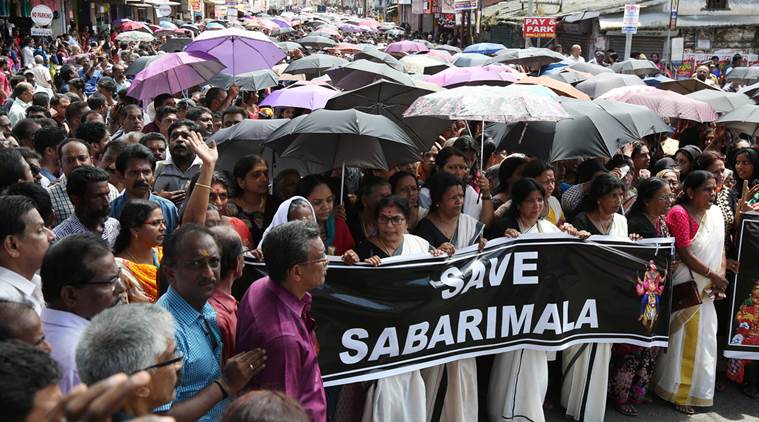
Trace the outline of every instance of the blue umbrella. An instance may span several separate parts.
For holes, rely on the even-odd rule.
[[[162,28],[173,30],[174,30],[178,29],[177,25],[169,21],[165,20],[159,22],[159,26]]]
[[[564,68],[568,66],[568,64],[559,62],[560,63],[552,63],[547,65],[542,68],[541,75],[547,75],[560,73]]]
[[[453,64],[459,67],[464,67],[481,66],[485,64],[491,57],[478,53],[456,53],[453,57]]]
[[[496,43],[476,43],[478,44],[473,44],[465,48],[463,52],[470,53],[493,54],[501,50],[507,49],[504,45]]]
[[[660,74],[656,76],[652,77],[645,77],[643,80],[644,84],[645,83],[649,86],[658,87],[664,82],[674,81],[672,79]]]

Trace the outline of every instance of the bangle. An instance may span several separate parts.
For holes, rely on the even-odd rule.
[[[210,190],[212,190],[212,187],[209,185],[204,184],[200,183],[196,183],[195,186],[197,187],[201,187],[206,188]]]
[[[223,400],[230,396],[229,395],[225,388],[223,386],[220,380],[216,380],[212,382],[217,385],[222,393],[223,396],[222,399]]]

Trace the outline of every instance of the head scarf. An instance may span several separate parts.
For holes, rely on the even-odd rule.
[[[301,200],[305,202],[310,210],[312,215],[313,221],[316,221],[315,213],[312,206],[308,200],[301,196],[293,196],[280,204],[274,216],[270,225],[266,229],[263,234],[261,241],[258,246],[260,248],[268,233],[277,226],[287,223],[289,221],[288,217],[291,204],[297,200]]]

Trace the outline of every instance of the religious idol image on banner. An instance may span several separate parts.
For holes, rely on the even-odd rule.
[[[731,305],[731,314],[732,318],[728,338],[728,344],[725,348],[724,355],[732,359],[728,365],[727,376],[737,382],[742,382],[746,364],[751,360],[759,360],[759,263],[756,258],[759,254],[759,213],[745,213],[741,222],[739,234],[739,256],[740,268],[732,284]]]

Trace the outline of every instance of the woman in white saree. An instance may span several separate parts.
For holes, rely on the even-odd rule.
[[[695,171],[688,174],[684,181],[683,192],[678,204],[667,214],[667,225],[674,238],[680,263],[672,278],[674,286],[694,280],[703,302],[673,312],[670,318],[669,345],[667,352],[660,355],[653,379],[656,394],[662,398],[673,403],[678,411],[689,415],[694,413],[693,406],[711,406],[715,390],[717,355],[717,317],[713,301],[724,297],[724,292],[728,285],[722,265],[725,229],[722,213],[713,203],[716,191],[716,181],[714,175],[705,171]]]

